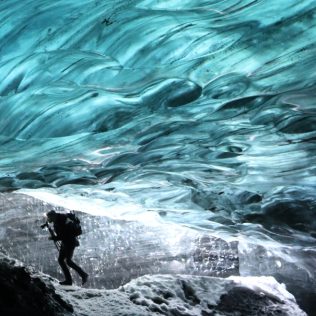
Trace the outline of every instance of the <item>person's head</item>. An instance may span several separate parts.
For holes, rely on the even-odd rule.
[[[47,220],[49,223],[54,222],[56,218],[56,214],[58,214],[53,210],[52,210],[47,213],[46,214]]]

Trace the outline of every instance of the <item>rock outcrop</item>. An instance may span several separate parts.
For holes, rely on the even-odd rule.
[[[294,296],[287,292],[284,285],[280,284],[272,277],[241,277],[219,278],[202,276],[182,275],[147,275],[133,280],[127,284],[115,290],[81,288],[74,286],[60,286],[56,280],[42,273],[37,273],[31,269],[24,266],[18,261],[10,258],[3,253],[0,253],[0,280],[1,284],[0,307],[0,314],[7,316],[35,316],[39,315],[58,316],[66,315],[89,316],[156,316],[160,315],[173,316],[209,316],[218,314],[227,316],[236,315],[251,316],[259,315],[280,316],[303,316],[307,315],[297,305]]]

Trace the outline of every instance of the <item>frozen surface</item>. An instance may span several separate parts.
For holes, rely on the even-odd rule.
[[[261,277],[251,278],[243,277],[226,279],[196,276],[176,275],[160,275],[150,276],[146,275],[132,281],[117,290],[108,291],[79,289],[77,288],[66,290],[57,287],[57,291],[73,305],[78,315],[107,315],[112,316],[135,315],[168,315],[189,316],[212,315],[241,315],[246,316],[262,314],[267,315],[283,315],[302,316],[306,315],[297,305],[293,296],[280,284],[273,278]]]
[[[20,262],[9,257],[0,249],[0,278],[1,282],[0,313],[7,315],[49,315],[60,316],[64,315],[89,316],[99,315],[120,316],[166,315],[171,316],[240,315],[248,316],[261,314],[273,316],[279,315],[290,316],[303,316],[307,315],[297,306],[294,296],[287,291],[284,285],[279,283],[273,277],[240,277],[220,278],[175,274],[177,275],[144,275],[114,290],[87,289],[75,286],[62,286],[58,284],[57,280],[47,275],[27,268]]]
[[[316,90],[316,4],[314,0],[290,1],[251,0],[203,1],[110,0],[106,1],[44,0],[0,1],[0,191],[4,193],[0,202],[0,243],[27,262],[49,270],[55,277],[59,274],[47,263],[52,256],[45,233],[37,230],[43,212],[55,205],[59,210],[81,210],[87,232],[83,237],[79,255],[83,262],[96,276],[94,286],[113,288],[139,275],[162,273],[185,273],[197,275],[212,275],[273,276],[280,282],[284,282],[300,304],[311,313],[315,310],[316,166],[316,118],[315,114]],[[28,200],[20,195],[9,195],[13,191],[26,194],[39,200]]]

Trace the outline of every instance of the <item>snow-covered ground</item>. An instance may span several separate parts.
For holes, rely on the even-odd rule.
[[[220,278],[185,275],[146,275],[132,281],[116,290],[107,290],[87,289],[75,287],[56,286],[56,291],[73,306],[76,315],[97,316],[123,316],[175,315],[179,316],[234,315],[291,315],[295,316],[306,315],[297,305],[294,296],[287,291],[284,285],[280,284],[272,277],[240,277]]]

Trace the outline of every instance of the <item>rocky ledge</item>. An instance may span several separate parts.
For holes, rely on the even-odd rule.
[[[0,307],[0,314],[8,316],[60,315],[97,316],[155,316],[162,315],[175,316],[248,315],[284,315],[291,315],[295,316],[306,315],[297,305],[294,296],[287,291],[284,285],[280,284],[272,277],[237,277],[221,278],[185,275],[148,275],[140,277],[117,289],[113,290],[60,286],[55,279],[26,267],[20,262],[11,258],[1,251],[0,256],[0,280],[1,284]]]

